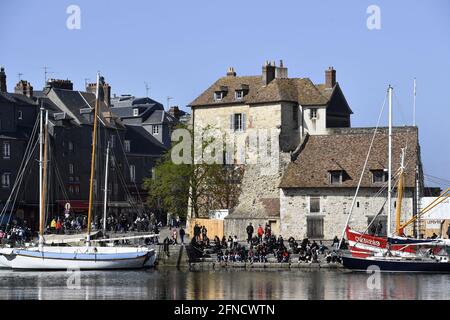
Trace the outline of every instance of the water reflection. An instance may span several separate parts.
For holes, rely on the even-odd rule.
[[[446,299],[450,293],[450,275],[415,274],[381,274],[380,287],[376,289],[368,289],[367,282],[369,275],[364,273],[354,273],[339,271],[266,271],[235,271],[231,270],[194,272],[173,270],[86,272],[81,273],[81,285],[79,289],[72,289],[66,285],[70,274],[65,272],[23,272],[0,270],[0,299],[86,299],[188,299],[193,300],[214,299],[249,300],[282,299],[343,299],[348,300],[367,299]]]

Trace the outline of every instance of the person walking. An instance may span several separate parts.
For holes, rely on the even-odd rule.
[[[183,227],[180,227],[179,233],[181,241],[181,244],[185,244],[184,243],[185,229],[184,231]]]
[[[251,243],[251,240],[253,236],[254,229],[251,222],[250,224],[249,222],[249,224],[246,229],[247,234],[248,238],[247,236],[247,242],[250,243]]]

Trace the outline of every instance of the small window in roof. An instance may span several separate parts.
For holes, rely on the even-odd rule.
[[[139,114],[139,109],[138,108],[134,108],[133,111],[133,116],[138,116]]]
[[[242,99],[244,95],[244,91],[242,90],[236,90],[235,93],[235,98],[236,100],[240,100]]]
[[[221,101],[223,98],[223,92],[221,91],[216,91],[214,94],[214,100],[217,101]]]

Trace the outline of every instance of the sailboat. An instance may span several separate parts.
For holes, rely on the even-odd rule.
[[[392,148],[392,87],[389,85],[389,124],[388,157],[388,197],[387,201],[388,211],[387,237],[372,236],[365,233],[355,232],[348,227],[348,219],[345,229],[349,243],[349,248],[352,255],[342,255],[342,263],[345,268],[358,271],[365,271],[370,267],[378,267],[380,271],[395,272],[450,272],[450,264],[449,255],[446,249],[447,243],[441,239],[420,239],[408,238],[404,236],[403,231],[405,227],[417,219],[417,215],[401,226],[400,220],[403,183],[404,159],[404,150],[403,148],[398,187],[398,199],[396,210],[396,231],[395,236],[391,231],[391,212]],[[436,201],[432,205],[436,205],[440,202]]]
[[[47,145],[48,137],[48,112],[41,106],[40,112],[39,163],[39,187],[40,191],[39,206],[39,235],[38,246],[21,248],[0,248],[0,263],[9,268],[27,270],[62,270],[66,269],[89,270],[124,269],[136,269],[153,266],[156,259],[155,250],[147,247],[131,247],[125,246],[107,247],[91,245],[91,226],[93,206],[93,187],[95,163],[96,159],[95,155],[97,132],[97,115],[99,107],[99,83],[100,75],[97,73],[97,90],[94,111],[93,137],[91,161],[89,207],[87,223],[86,246],[53,247],[45,245],[44,225],[45,217],[45,212],[47,160],[47,148],[43,147]],[[45,112],[45,133],[44,130],[44,110]]]
[[[392,189],[391,185],[392,177],[392,96],[393,89],[390,85],[388,89],[389,99],[389,138],[388,146],[388,181],[387,220],[387,236],[370,235],[365,232],[359,232],[352,229],[348,226],[348,219],[345,228],[345,234],[348,240],[350,252],[356,257],[367,257],[376,254],[385,254],[388,250],[396,255],[409,256],[414,256],[418,250],[418,246],[434,247],[434,251],[439,251],[440,247],[450,245],[449,239],[423,239],[404,237],[404,229],[411,224],[416,222],[419,218],[450,197],[450,187],[436,199],[405,223],[401,225],[401,219],[403,192],[404,173],[405,167],[404,163],[405,153],[405,147],[402,151],[400,168],[398,174],[396,217],[396,224],[395,233],[391,232],[391,197]]]

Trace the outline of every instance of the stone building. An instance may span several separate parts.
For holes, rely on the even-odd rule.
[[[280,184],[281,232],[285,237],[323,239],[331,239],[335,236],[341,237],[346,222],[374,132],[374,128],[347,128],[345,129],[336,129],[326,135],[311,135],[306,138],[296,159],[288,165]],[[375,216],[380,213],[375,222],[381,221],[384,234],[387,229],[387,189],[388,143],[387,128],[380,128],[375,138],[353,211],[350,227],[363,232]],[[393,155],[392,159],[393,177],[400,167],[402,148],[405,148],[405,160],[404,197],[402,203],[402,222],[409,220],[414,213],[415,204],[416,168],[421,172],[420,150],[417,127],[394,127],[393,132]],[[392,213],[398,205],[393,192]],[[415,230],[409,227],[405,232],[411,236]],[[391,230],[394,230],[394,218],[392,218]]]
[[[245,170],[242,180],[242,191],[239,197],[239,204],[234,208],[229,208],[230,214],[225,220],[225,234],[237,235],[240,239],[245,237],[245,228],[249,222],[260,224],[270,223],[275,233],[280,232],[280,196],[279,185],[286,167],[296,153],[306,135],[326,134],[331,128],[349,127],[352,112],[336,80],[336,71],[332,68],[326,69],[324,84],[315,84],[308,78],[289,78],[287,69],[281,60],[279,66],[274,63],[267,62],[263,65],[261,74],[254,76],[238,76],[233,68],[229,68],[226,76],[220,78],[194,100],[190,105],[194,132],[198,132],[203,128],[211,126],[227,133],[234,147],[232,151],[226,151],[225,158],[228,163],[244,163]],[[259,132],[269,131],[270,138],[270,163],[263,164],[251,160],[252,155],[249,141],[251,133],[256,133],[257,148],[267,144],[264,137],[259,136]],[[261,154],[257,153],[257,159],[263,159]],[[272,169],[266,171],[268,165]]]

